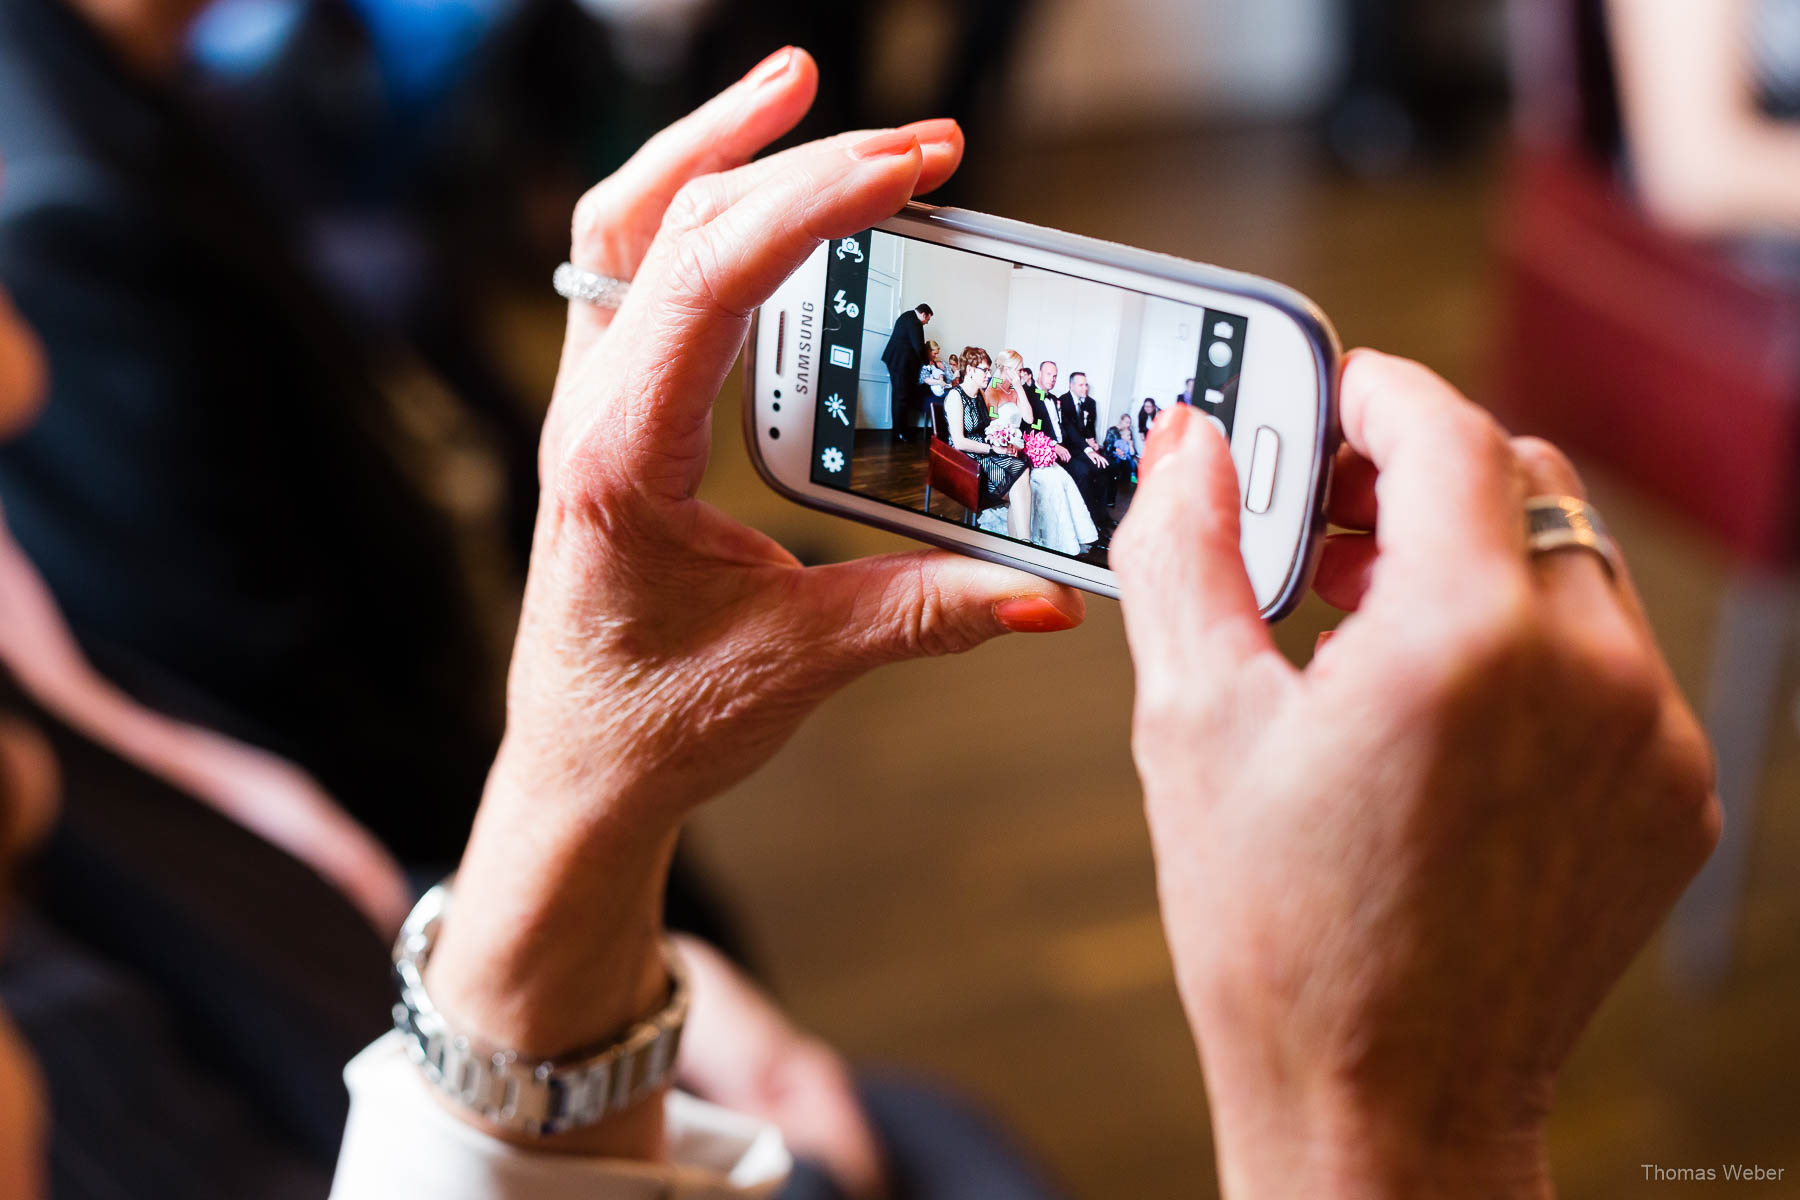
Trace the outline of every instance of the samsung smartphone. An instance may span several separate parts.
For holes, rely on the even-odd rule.
[[[1111,531],[1129,509],[1148,429],[1175,404],[1192,405],[1228,435],[1239,475],[1243,556],[1263,614],[1274,620],[1290,611],[1304,594],[1324,536],[1324,504],[1336,444],[1337,338],[1323,314],[1303,296],[1263,279],[971,212],[914,204],[877,228],[824,245],[759,311],[749,339],[744,417],[751,457],[770,486],[803,504],[1103,594],[1118,595],[1106,554]]]

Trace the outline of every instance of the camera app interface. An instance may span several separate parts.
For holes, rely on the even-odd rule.
[[[1109,538],[1132,502],[1146,438],[1160,416],[1176,404],[1193,405],[1230,435],[1235,417],[1247,318],[875,230],[829,244],[820,326],[819,379],[811,473],[812,481],[1106,567]]]

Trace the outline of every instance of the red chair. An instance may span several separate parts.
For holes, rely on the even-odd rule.
[[[928,471],[923,510],[929,512],[934,487],[968,510],[963,524],[975,526],[979,505],[979,469],[972,457],[954,448],[940,431],[941,406],[934,404],[929,406],[931,429],[928,451]]]
[[[1675,916],[1670,962],[1690,977],[1716,978],[1728,961],[1753,813],[1794,605],[1793,579],[1800,519],[1800,296],[1751,279],[1718,250],[1692,244],[1655,226],[1626,192],[1593,133],[1617,127],[1617,101],[1593,3],[1576,0],[1514,0],[1515,62],[1521,126],[1499,237],[1501,293],[1497,411],[1515,432],[1541,434],[1662,502],[1729,554],[1735,565],[1717,628],[1707,719],[1719,755],[1719,787],[1727,815],[1725,840]]]

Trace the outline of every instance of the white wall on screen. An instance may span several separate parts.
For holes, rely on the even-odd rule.
[[[1091,393],[1098,401],[1098,425],[1103,438],[1105,428],[1116,420],[1118,413],[1127,409],[1139,374],[1143,340],[1145,306],[1150,299],[1138,293],[1127,293],[1123,300],[1123,319],[1120,328],[1116,370],[1112,381],[1103,387],[1097,382],[1091,386]]]
[[[1128,406],[1114,411],[1115,420],[1119,411],[1135,411],[1146,397],[1152,397],[1164,408],[1169,407],[1196,371],[1204,310],[1160,297],[1146,297],[1136,372]]]
[[[1013,274],[1011,307],[1007,318],[1006,348],[1017,350],[1034,371],[1043,360],[1055,360],[1059,368],[1058,392],[1067,392],[1069,375],[1077,371],[1085,372],[1096,395],[1111,383],[1116,370],[1126,294],[1112,287],[1032,268],[1019,268]]]
[[[932,307],[935,315],[925,331],[926,339],[938,342],[946,359],[972,344],[997,355],[1006,329],[1012,267],[1010,263],[913,240],[905,240],[901,259],[899,289],[901,311],[909,310],[924,302]],[[891,327],[881,331],[877,357],[891,331]]]

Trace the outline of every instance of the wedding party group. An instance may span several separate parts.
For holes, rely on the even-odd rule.
[[[1103,432],[1098,427],[1099,404],[1083,371],[1070,374],[1067,391],[1058,395],[1059,364],[1045,360],[1034,372],[1016,351],[1004,350],[996,357],[974,345],[944,360],[936,343],[927,343],[928,360],[920,378],[931,398],[935,429],[952,447],[974,458],[979,471],[981,504],[977,527],[1074,556],[1106,543],[1117,524],[1111,512],[1123,487],[1134,483],[1142,443],[1127,416]]]

